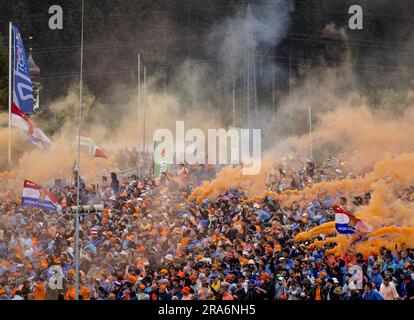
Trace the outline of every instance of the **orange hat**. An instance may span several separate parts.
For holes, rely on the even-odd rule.
[[[58,257],[54,259],[54,261],[56,264],[60,264],[61,262],[61,261],[60,257]]]
[[[6,291],[3,289],[0,290],[0,295],[2,295],[6,294]]]
[[[285,295],[281,295],[280,298],[280,300],[287,300],[287,296]]]
[[[116,242],[116,238],[115,237],[111,237],[110,240],[111,243],[115,243]]]
[[[322,282],[323,281],[319,278],[318,277],[315,281],[316,283],[321,284]]]
[[[185,274],[181,271],[180,270],[177,274],[179,277],[184,278],[185,278]]]
[[[320,276],[322,277],[326,277],[327,275],[327,273],[323,271],[324,272],[321,272]]]
[[[68,272],[68,277],[70,275],[75,276],[75,271],[73,269],[69,269]]]
[[[139,288],[142,290],[144,290],[146,288],[145,285],[141,284],[140,286],[139,284]]]
[[[191,291],[190,287],[186,286],[182,289],[183,293],[184,293],[188,295],[188,293],[189,295]]]
[[[166,285],[163,284],[159,286],[160,289],[165,290],[167,289]]]
[[[107,218],[103,218],[102,221],[104,224],[108,224],[108,219]]]
[[[273,253],[273,249],[271,247],[267,247],[265,251],[267,255],[268,254],[272,254]]]
[[[197,278],[197,276],[193,274],[189,277],[191,281],[192,280],[196,280]]]
[[[161,273],[166,274],[168,273],[168,270],[164,268],[160,270]]]
[[[263,274],[262,277],[263,279],[268,278],[270,278],[270,275],[267,273]]]

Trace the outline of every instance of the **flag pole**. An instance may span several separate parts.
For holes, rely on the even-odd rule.
[[[147,97],[147,93],[146,80],[147,82],[146,75],[146,66],[144,66],[144,85],[143,89],[144,93],[143,98],[143,165],[145,169],[145,160],[146,142],[146,109]]]
[[[79,300],[79,217],[80,195],[80,135],[82,116],[82,106],[83,84],[83,48],[84,36],[83,38],[84,30],[84,0],[82,0],[81,27],[81,48],[80,71],[80,95],[79,102],[78,119],[77,136],[78,140],[77,147],[77,203],[75,228],[76,232],[75,241],[75,271],[76,275],[75,280],[75,293],[76,295],[75,300]]]
[[[233,81],[232,98],[232,122],[233,126],[235,126],[236,112],[236,80],[234,75],[233,77]]]
[[[9,166],[11,163],[11,133],[12,113],[12,43],[13,45],[12,38],[13,37],[12,30],[12,22],[9,22],[9,99],[8,103],[9,111],[8,135],[8,160]]]
[[[312,161],[313,159],[313,145],[312,128],[312,113],[311,108],[308,108],[309,120],[309,125],[310,141],[310,155]]]
[[[137,75],[138,87],[137,106],[137,124],[139,123],[140,119],[140,112],[141,106],[140,108],[141,102],[141,71],[141,55],[142,54],[138,53],[138,77]],[[140,151],[139,144],[138,142],[137,164],[138,174],[139,178],[141,175],[140,155]]]

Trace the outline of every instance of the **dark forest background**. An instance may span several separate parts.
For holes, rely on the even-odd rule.
[[[84,77],[88,90],[101,101],[110,104],[123,102],[113,101],[110,89],[115,84],[136,87],[137,53],[141,51],[149,76],[157,72],[159,89],[173,92],[180,84],[173,80],[176,69],[189,58],[201,64],[208,64],[216,73],[217,79],[221,79],[224,68],[211,57],[206,47],[218,46],[223,40],[220,34],[206,40],[206,36],[213,27],[249,3],[259,3],[261,1],[228,0],[85,0],[85,44]],[[282,94],[288,90],[287,69],[298,81],[304,74],[298,71],[305,66],[309,70],[320,67],[321,63],[333,65],[343,62],[344,39],[327,36],[322,32],[328,23],[334,23],[338,28],[345,27],[349,38],[348,43],[352,59],[349,65],[357,76],[356,80],[361,89],[374,96],[386,89],[404,91],[412,86],[412,64],[401,65],[401,61],[409,61],[414,54],[414,44],[410,41],[414,27],[414,1],[356,0],[296,0],[294,10],[291,15],[291,21],[286,37],[272,49],[272,53],[262,59],[272,59],[279,67],[276,83],[277,90]],[[51,101],[67,93],[68,88],[79,80],[80,52],[80,0],[0,0],[0,109],[7,110],[8,21],[14,21],[19,27],[28,49],[31,45],[34,59],[41,69],[42,95],[41,105],[46,108]],[[352,4],[360,4],[364,10],[364,29],[351,31],[347,26],[349,17],[348,9]],[[49,17],[48,8],[56,4],[62,5],[64,12],[64,30],[50,30],[48,26]],[[272,98],[272,93],[259,86],[259,102]],[[29,42],[29,35],[33,36],[33,41]]]

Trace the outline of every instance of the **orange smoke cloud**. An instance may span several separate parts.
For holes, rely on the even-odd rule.
[[[412,213],[414,209],[414,202],[401,200],[400,196],[404,189],[414,185],[414,175],[411,169],[414,165],[414,154],[405,153],[398,156],[387,155],[375,165],[374,170],[356,181],[356,187],[340,181],[328,182],[323,182],[303,191],[298,200],[308,199],[314,199],[318,191],[323,190],[328,194],[335,195],[339,192],[346,192],[351,193],[357,190],[361,192],[371,191],[371,198],[369,205],[357,208],[355,215],[373,227],[375,231],[366,235],[364,240],[353,243],[349,241],[349,237],[340,236],[322,241],[315,241],[310,247],[321,246],[333,240],[337,245],[334,252],[347,253],[351,249],[356,252],[360,252],[365,255],[375,252],[382,246],[393,249],[397,247],[414,246],[414,217]],[[329,234],[334,231],[334,222],[322,225],[296,236],[295,240],[299,241],[311,238],[321,233]],[[326,251],[329,253],[334,251]]]
[[[297,241],[301,241],[306,240],[319,235],[322,234],[331,234],[335,233],[335,222],[331,221],[318,226],[308,231],[300,233],[296,235],[294,240]]]
[[[217,197],[221,193],[234,188],[239,188],[245,191],[248,196],[254,195],[258,190],[262,192],[263,196],[266,192],[267,187],[266,185],[268,173],[270,170],[272,163],[270,156],[265,156],[262,160],[262,168],[259,174],[254,176],[244,175],[241,167],[233,168],[225,167],[218,173],[217,178],[209,182],[204,182],[203,186],[196,188],[188,198],[188,202],[195,200],[199,202],[206,198],[213,199]],[[261,196],[255,196],[258,198]]]

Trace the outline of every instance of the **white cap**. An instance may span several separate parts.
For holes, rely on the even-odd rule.
[[[338,283],[340,282],[336,279],[338,278],[333,278],[331,279],[335,282],[333,283]]]
[[[255,263],[253,259],[249,259],[251,260],[248,260],[248,264],[253,264],[254,266]]]

